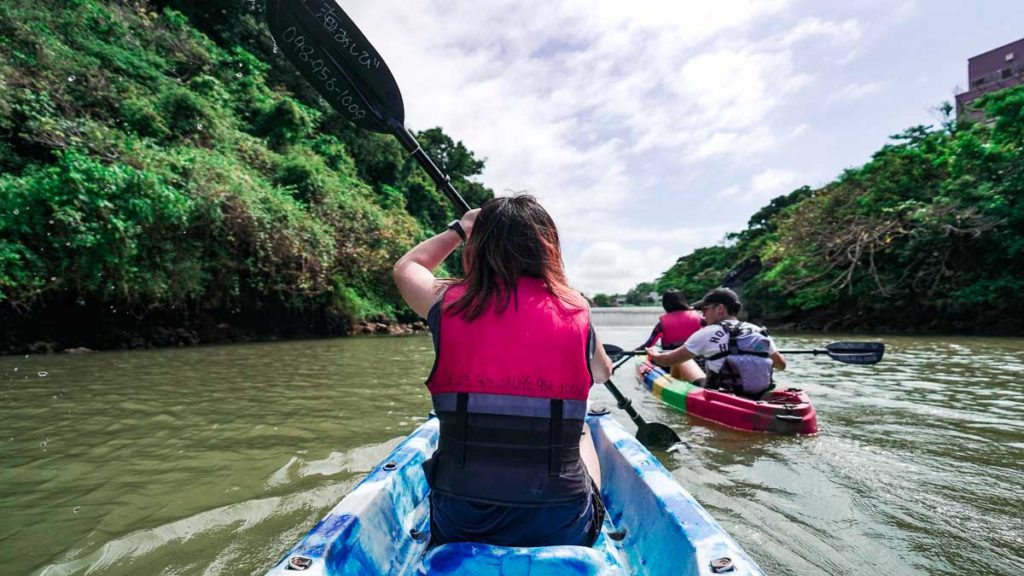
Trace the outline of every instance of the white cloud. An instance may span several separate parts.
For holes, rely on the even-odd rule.
[[[851,83],[832,93],[828,96],[830,101],[854,101],[878,92],[882,89],[882,84],[878,82],[871,82],[867,83]]]
[[[804,120],[785,122],[781,114],[814,90],[815,70],[800,68],[797,51],[821,49],[840,56],[863,35],[859,19],[834,20],[798,12],[794,0],[720,0],[716,3],[640,0],[631,2],[426,0],[411,4],[394,0],[347,0],[344,7],[386,59],[401,86],[410,127],[417,130],[439,125],[488,162],[482,181],[497,192],[525,190],[538,196],[558,222],[566,245],[565,258],[581,290],[624,291],[637,281],[653,279],[685,251],[719,241],[729,225],[740,229],[748,214],[737,212],[704,223],[704,234],[686,235],[684,224],[664,220],[681,202],[694,205],[711,196],[711,191],[736,187],[738,197],[754,201],[764,195],[749,173],[805,130]],[[612,258],[609,270],[597,265],[612,243],[629,259]],[[743,167],[723,172],[720,163]],[[757,183],[767,186],[763,171]]]
[[[613,234],[606,235],[604,239],[596,238],[584,244],[577,257],[567,264],[567,274],[571,283],[590,295],[597,293],[622,293],[639,283],[653,280],[666,270],[682,255],[702,246],[714,244],[722,240],[725,232],[724,228],[677,228],[664,230],[649,230],[637,233],[626,230],[610,230]]]
[[[697,110],[703,113],[702,117],[723,128],[740,128],[749,126],[763,119],[771,109],[778,105],[780,98],[807,83],[808,76],[794,73],[791,54],[787,51],[766,54],[749,51],[722,50],[698,55],[688,60],[679,72],[676,82],[671,86],[683,101],[692,102]]]
[[[760,196],[770,198],[774,197],[784,192],[792,191],[798,184],[802,178],[800,174],[792,171],[777,169],[769,169],[754,176],[751,180],[751,188],[754,193]]]
[[[804,180],[804,176],[797,172],[773,168],[755,175],[751,180],[751,198],[760,201],[767,201],[780,195],[790,193],[797,189]]]
[[[862,32],[861,24],[856,19],[850,19],[839,22],[823,20],[815,17],[803,19],[793,28],[771,41],[771,42],[783,47],[788,47],[801,42],[818,38],[824,38],[835,43],[849,43],[860,39]]]
[[[773,168],[761,172],[753,176],[746,186],[732,185],[718,192],[718,197],[728,199],[732,202],[748,204],[759,206],[778,196],[788,193],[806,183],[806,178],[801,174],[795,171]]]

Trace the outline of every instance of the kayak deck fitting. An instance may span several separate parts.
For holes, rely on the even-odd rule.
[[[437,448],[439,421],[433,417],[420,426],[376,467],[271,570],[267,576],[292,576],[298,573],[321,575],[510,575],[535,576],[558,575],[601,576],[637,574],[654,575],[761,575],[761,569],[707,512],[637,440],[603,410],[592,411],[587,418],[600,461],[602,476],[602,496],[608,511],[601,534],[594,546],[504,547],[470,543],[452,543],[426,550],[429,539],[429,488],[421,465]]]
[[[757,399],[742,397],[731,393],[704,388],[672,377],[659,367],[648,361],[640,360],[636,366],[636,377],[638,382],[663,402],[681,412],[733,428],[748,431],[770,432],[784,434],[814,434],[818,432],[815,410],[807,394],[800,389],[771,390]]]

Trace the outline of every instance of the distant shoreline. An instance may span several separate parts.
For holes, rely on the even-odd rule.
[[[424,321],[402,322],[381,318],[363,320],[339,330],[335,326],[310,325],[295,320],[276,322],[272,318],[264,324],[219,322],[212,317],[203,315],[188,322],[169,324],[132,325],[124,322],[113,323],[87,328],[80,324],[72,328],[64,323],[63,328],[51,331],[5,326],[0,335],[0,356],[26,354],[83,353],[102,351],[168,348],[223,344],[248,343],[374,335],[409,335],[430,333]]]

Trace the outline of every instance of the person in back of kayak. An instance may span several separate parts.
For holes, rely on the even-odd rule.
[[[652,362],[662,365],[669,365],[687,361],[697,357],[705,358],[707,373],[706,380],[697,380],[693,383],[715,389],[720,389],[755,398],[771,388],[773,370],[785,370],[786,361],[762,327],[739,321],[736,317],[742,306],[735,292],[726,288],[717,288],[707,293],[694,307],[702,311],[707,326],[692,335],[680,348],[663,353],[648,347]]]
[[[686,297],[680,290],[667,290],[662,297],[662,305],[666,312],[660,318],[647,341],[641,346],[645,348],[651,347],[660,340],[662,350],[672,350],[682,346],[689,337],[703,327],[703,316],[690,306]],[[688,376],[695,374],[693,369],[698,367],[693,361],[688,364],[673,364],[670,369],[672,377],[679,379],[689,379]]]
[[[431,544],[465,541],[508,546],[593,545],[605,514],[599,491],[600,473],[596,452],[584,423],[590,385],[610,378],[611,364],[591,326],[587,301],[566,284],[557,231],[549,215],[532,196],[498,197],[450,224],[448,230],[415,246],[394,265],[394,279],[409,307],[429,321],[437,356],[427,384],[440,425],[439,445],[423,468],[431,489]],[[467,241],[463,255],[464,278],[456,280],[437,279],[432,272],[455,250],[461,239]]]

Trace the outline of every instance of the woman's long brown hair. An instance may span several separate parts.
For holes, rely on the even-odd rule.
[[[486,203],[477,217],[463,255],[463,262],[466,276],[455,284],[468,286],[466,292],[448,308],[448,312],[462,315],[468,321],[472,321],[493,305],[498,313],[505,310],[515,296],[519,279],[524,276],[542,279],[551,293],[572,307],[579,307],[584,300],[567,285],[561,253],[558,233],[553,220],[532,195],[518,195],[511,197],[497,197]]]

